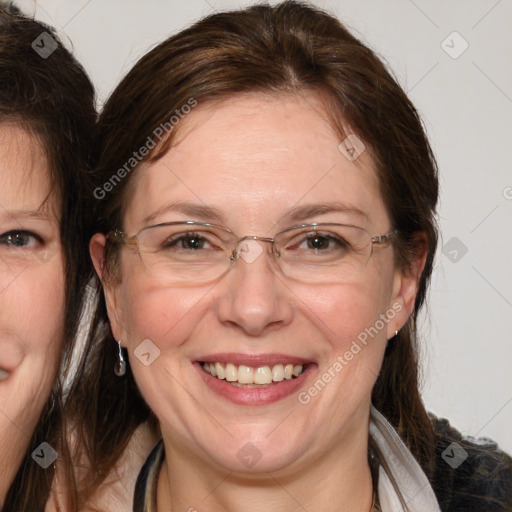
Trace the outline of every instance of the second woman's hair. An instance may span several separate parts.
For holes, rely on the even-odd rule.
[[[88,171],[92,163],[91,150],[96,118],[93,86],[82,67],[62,44],[54,31],[46,25],[24,16],[13,6],[2,3],[0,7],[0,123],[8,123],[24,128],[42,148],[48,162],[52,192],[57,198],[60,222],[60,239],[65,265],[65,319],[62,352],[62,368],[64,372],[69,365],[70,356],[80,320],[84,290],[92,270],[87,251],[87,242],[91,234],[91,197],[88,193]],[[31,438],[27,454],[6,498],[4,509],[12,512],[43,511],[53,479],[53,467],[44,469],[34,462],[30,455],[42,442],[47,442],[59,449],[59,455],[64,456],[60,442],[62,434],[61,421],[62,382],[58,381],[48,399],[37,427]],[[44,33],[48,49],[50,38],[56,44],[52,54],[44,57],[33,48]]]

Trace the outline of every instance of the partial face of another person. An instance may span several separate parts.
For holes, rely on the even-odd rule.
[[[54,382],[58,369],[63,332],[64,310],[64,269],[60,243],[58,205],[55,195],[51,191],[48,163],[40,145],[35,137],[19,127],[5,123],[0,125],[0,374],[0,463],[2,492],[8,487],[26,451],[29,441]]]
[[[166,241],[166,250],[175,251],[183,271],[170,278],[168,269],[152,252],[140,253],[142,239],[148,248],[155,241],[146,235],[139,235],[139,251],[133,244],[120,249],[120,282],[106,281],[107,302],[114,335],[128,348],[131,366],[141,392],[160,421],[169,457],[184,455],[212,467],[238,472],[301,471],[320,461],[339,459],[348,450],[357,450],[366,444],[371,390],[379,372],[387,340],[402,327],[411,311],[416,280],[398,270],[391,244],[376,244],[366,265],[342,278],[322,266],[323,251],[343,251],[343,242],[329,237],[320,229],[285,245],[287,265],[273,254],[270,241],[247,241],[231,264],[221,276],[208,278],[207,265],[190,256],[195,251],[210,251],[212,259],[220,258],[223,238],[205,238],[199,228],[189,227],[187,236]],[[142,166],[135,177],[125,209],[123,230],[131,237],[147,226],[164,223],[192,221],[225,226],[239,237],[250,235],[270,238],[292,226],[316,223],[339,224],[360,227],[373,236],[394,231],[379,191],[377,176],[368,150],[353,160],[337,148],[341,141],[330,125],[323,105],[315,95],[268,97],[252,94],[196,107],[179,125],[174,147],[160,160]],[[97,234],[90,247],[97,267],[101,273],[103,237]],[[304,268],[293,259],[304,250],[322,259]]]

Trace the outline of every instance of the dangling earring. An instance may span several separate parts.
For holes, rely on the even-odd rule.
[[[395,337],[399,336],[398,335],[398,332],[400,331],[396,330],[395,331]]]
[[[125,375],[126,373],[126,363],[125,361],[122,353],[121,340],[120,340],[116,343],[118,343],[118,350],[117,359],[114,366],[114,372],[116,376],[121,377]]]

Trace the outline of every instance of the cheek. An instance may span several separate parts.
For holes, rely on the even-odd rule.
[[[7,469],[7,478],[20,461],[20,457],[27,449],[28,435],[33,431],[54,383],[58,371],[63,337],[65,286],[61,256],[55,256],[43,265],[26,269],[18,275],[0,295],[0,364],[12,364],[13,372],[5,382],[0,383],[0,408],[4,415],[0,419],[0,466],[8,460],[8,465],[0,469]]]
[[[364,397],[370,394],[375,380],[379,373],[386,345],[388,324],[395,316],[396,312],[390,305],[392,286],[392,273],[382,273],[384,269],[375,267],[365,274],[365,279],[336,285],[326,285],[309,289],[296,290],[296,295],[302,299],[298,304],[305,322],[300,332],[312,332],[312,337],[322,340],[315,344],[315,351],[320,363],[318,378],[335,384],[328,386],[328,391],[322,393],[323,398],[318,403],[328,404],[334,410],[342,410],[343,414],[347,413],[347,408],[355,407],[364,401]],[[305,393],[308,401],[317,396],[317,389],[309,389]]]
[[[190,403],[189,396],[182,384],[184,377],[181,371],[194,372],[188,357],[190,348],[188,342],[204,313],[204,305],[208,298],[209,287],[173,289],[152,283],[146,274],[132,272],[131,276],[124,278],[129,274],[123,274],[123,280],[119,289],[123,319],[122,328],[122,343],[128,350],[129,364],[142,396],[159,418],[166,418],[170,423],[177,424],[186,414],[183,410]],[[169,402],[173,404],[172,411],[168,407]],[[145,359],[143,354],[150,354]]]
[[[17,278],[13,280],[0,296],[2,314],[0,321],[0,328],[4,333],[9,332],[14,333],[22,345],[26,355],[51,354],[54,359],[60,351],[60,344],[62,340],[65,300],[65,286],[62,261],[61,257],[57,255],[48,262],[38,267],[25,269]]]
[[[65,287],[61,257],[56,256],[50,261],[37,267],[27,268],[18,276],[0,296],[0,364],[12,364],[13,372],[0,393],[0,403],[2,410],[7,411],[10,417],[16,419],[16,423],[29,431],[35,423],[42,407],[48,396],[58,373],[63,339]]]
[[[360,334],[373,326],[386,311],[389,299],[389,291],[382,288],[381,284],[377,281],[375,285],[370,283],[366,284],[359,282],[355,284],[346,283],[338,285],[327,285],[316,287],[312,290],[304,290],[296,295],[303,299],[302,303],[308,306],[302,308],[303,313],[321,330],[330,342],[331,348],[343,349],[347,343],[357,338]],[[379,322],[378,327],[383,329]]]
[[[44,279],[40,276],[34,276],[34,282],[41,278],[39,285],[34,289],[30,303],[32,310],[30,317],[32,321],[31,330],[34,336],[34,354],[41,354],[47,374],[56,375],[62,349],[64,325],[65,293],[65,283],[62,268],[57,266],[47,273]]]
[[[192,329],[196,321],[196,311],[200,307],[202,299],[208,295],[208,287],[194,288],[169,289],[158,284],[152,284],[150,279],[144,272],[123,279],[120,289],[123,323],[123,335],[127,337],[124,341],[133,351],[144,339],[149,339],[160,348],[168,350],[178,347]]]

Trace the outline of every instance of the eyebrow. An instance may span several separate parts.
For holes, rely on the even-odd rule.
[[[185,215],[205,221],[215,221],[221,224],[225,221],[221,212],[216,208],[205,205],[191,203],[184,201],[180,201],[178,202],[174,202],[165,206],[160,208],[143,219],[143,224],[148,225],[161,215],[168,212],[174,212],[181,213]]]
[[[181,213],[188,216],[209,222],[213,221],[220,224],[224,224],[224,218],[219,209],[210,206],[192,203],[184,201],[179,201],[167,205],[152,213],[143,219],[143,224],[148,225],[161,215],[168,212],[174,212]],[[338,202],[330,203],[312,204],[294,207],[281,217],[281,220],[285,219],[291,222],[299,222],[312,217],[329,213],[343,213],[352,214],[363,218],[369,221],[369,216],[364,212],[354,206]]]
[[[368,215],[357,207],[339,202],[331,202],[333,203],[310,204],[308,205],[298,206],[290,210],[283,218],[289,219],[290,221],[295,222],[303,221],[309,218],[329,213],[341,213],[352,214],[363,218],[369,221],[370,220]]]

